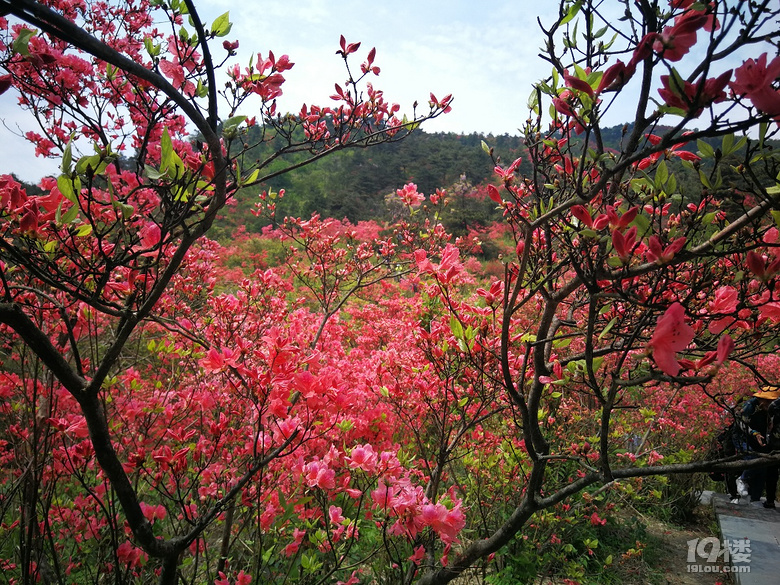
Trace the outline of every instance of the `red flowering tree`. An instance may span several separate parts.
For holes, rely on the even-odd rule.
[[[294,63],[270,51],[238,61],[239,42],[228,40],[231,26],[227,13],[205,24],[190,0],[99,3],[17,0],[0,2],[1,91],[13,91],[39,128],[26,134],[40,156],[61,158],[61,175],[41,181],[42,193],[29,193],[10,176],[0,177],[0,273],[4,400],[4,449],[9,497],[3,499],[4,529],[24,544],[6,557],[4,570],[17,570],[22,582],[63,580],[65,573],[96,581],[107,571],[120,580],[141,574],[149,556],[159,560],[149,566],[163,584],[178,581],[186,551],[193,580],[214,579],[225,570],[233,522],[227,519],[220,549],[211,530],[216,520],[232,515],[234,499],[254,487],[275,459],[312,440],[311,424],[325,424],[325,412],[310,403],[308,388],[298,389],[305,400],[291,400],[288,388],[296,368],[313,358],[299,355],[306,343],[272,326],[285,320],[284,285],[268,274],[229,297],[217,297],[208,267],[209,247],[195,246],[239,187],[252,185],[340,149],[402,139],[422,121],[446,111],[450,101],[433,99],[425,113],[406,120],[367,79],[379,73],[373,48],[358,68],[347,68],[347,81],[337,85],[331,106],[308,105],[291,115],[276,109],[286,73]],[[245,128],[260,125],[261,139],[277,145],[274,155],[265,161],[245,161]],[[309,461],[299,467],[319,490],[333,487],[333,474],[324,463]],[[338,53],[345,63],[356,58],[361,45],[341,39]],[[233,342],[250,335],[268,340],[254,348]],[[295,414],[296,403],[310,414]],[[233,390],[219,395],[220,383]],[[22,516],[5,522],[14,510]]]
[[[528,102],[532,112],[524,131],[533,171],[529,176],[518,175],[519,160],[506,165],[493,155],[500,184],[489,192],[515,235],[516,257],[506,259],[504,278],[478,290],[484,304],[465,302],[455,293],[465,272],[455,250],[448,249],[435,259],[420,251],[417,257],[419,271],[430,282],[427,291],[449,311],[450,320],[440,324],[450,336],[433,342],[432,362],[449,363],[459,354],[458,381],[469,381],[453,399],[470,405],[475,387],[503,401],[511,416],[481,421],[479,440],[513,454],[500,468],[508,481],[471,479],[509,496],[505,514],[492,518],[482,499],[472,503],[482,521],[475,538],[444,564],[423,568],[420,583],[446,583],[506,545],[525,527],[579,492],[596,493],[630,484],[629,478],[688,473],[743,464],[680,456],[671,439],[685,429],[698,429],[686,439],[706,443],[722,419],[721,410],[745,394],[720,377],[727,367],[751,374],[750,386],[780,385],[775,369],[765,365],[778,349],[780,249],[780,159],[768,142],[778,136],[780,56],[776,56],[778,6],[772,3],[674,1],[623,3],[619,21],[603,11],[613,8],[597,2],[560,2],[560,18],[547,29],[544,58],[552,64],[552,76],[536,85]],[[627,106],[635,117],[625,127],[619,151],[605,148],[600,123],[609,112]],[[696,178],[696,187],[683,186],[683,175]],[[472,479],[485,471],[470,469]],[[774,456],[754,464],[766,465]]]

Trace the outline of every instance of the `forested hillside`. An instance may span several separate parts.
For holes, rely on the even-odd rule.
[[[345,218],[354,223],[371,219],[387,219],[392,213],[384,199],[406,183],[414,182],[422,193],[430,194],[439,189],[450,189],[454,186],[480,185],[492,179],[493,165],[481,145],[483,140],[510,161],[523,155],[522,137],[506,135],[497,136],[477,134],[461,135],[449,133],[427,133],[419,130],[403,141],[378,145],[370,148],[341,151],[306,167],[273,179],[265,187],[274,191],[285,190],[285,197],[278,202],[277,216],[307,217],[316,212],[325,217]],[[263,221],[252,216],[249,211],[257,200],[258,188],[243,190],[237,197],[237,206],[226,210],[228,224],[237,225],[245,224],[248,231],[255,231],[263,225]],[[455,232],[463,214],[477,213],[483,221],[485,214],[496,220],[501,216],[493,214],[494,204],[482,205],[472,201],[450,207],[450,222]],[[272,146],[265,146],[265,150],[255,147],[248,152],[248,158],[262,160]],[[247,144],[255,144],[251,130],[245,139]],[[463,205],[479,208],[468,211]]]
[[[277,201],[277,218],[288,216],[306,218],[314,213],[352,222],[392,219],[394,211],[387,198],[409,181],[415,183],[421,193],[429,195],[443,188],[450,196],[450,203],[442,219],[446,228],[456,235],[463,235],[467,227],[481,227],[501,218],[496,206],[477,188],[494,180],[493,165],[483,146],[483,141],[507,164],[519,157],[522,161],[519,169],[521,176],[530,174],[531,164],[521,136],[481,134],[427,133],[420,129],[401,142],[390,142],[366,149],[345,150],[297,170],[272,179],[263,188],[274,192],[285,191],[285,196]],[[249,233],[259,231],[268,221],[250,214],[262,188],[256,186],[239,191],[235,206],[225,209],[226,216],[218,235],[227,238],[237,226],[244,226]],[[686,169],[678,157],[669,157],[668,164],[677,177],[680,193],[701,188],[698,173],[690,166]],[[631,125],[617,125],[601,130],[601,138],[606,150],[619,151],[625,138],[631,131]],[[247,161],[262,160],[272,152],[273,144],[249,147],[246,154]],[[696,142],[675,148],[677,152],[695,152],[698,148]],[[251,128],[245,138],[245,143],[250,146],[260,142]],[[734,173],[723,177],[726,182],[738,180]],[[716,149],[720,146],[719,138],[707,141]],[[669,127],[659,127],[654,130],[659,134],[668,131]],[[733,167],[744,162],[734,158]]]

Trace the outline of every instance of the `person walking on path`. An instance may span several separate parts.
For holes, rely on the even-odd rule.
[[[755,454],[761,454],[780,449],[780,390],[766,386],[754,394],[752,398],[745,403],[740,414],[740,425],[747,438],[747,448]],[[766,499],[762,506],[766,508],[775,508],[775,503],[778,479],[778,463],[768,467],[746,470],[743,476],[748,486],[751,503],[758,503],[766,486]],[[745,459],[753,459],[757,455],[749,456]]]

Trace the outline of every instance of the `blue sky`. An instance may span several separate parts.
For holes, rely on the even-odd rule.
[[[504,1],[486,3],[460,0],[444,3],[425,0],[400,0],[385,2],[307,0],[292,2],[245,2],[238,11],[233,0],[211,0],[207,14],[216,16],[221,9],[230,10],[234,26],[230,36],[240,39],[241,47],[289,54],[296,65],[287,76],[284,104],[294,105],[317,98],[326,103],[335,82],[345,79],[341,59],[335,55],[341,33],[351,42],[362,41],[361,57],[372,47],[377,48],[377,62],[383,71],[373,84],[385,90],[386,97],[402,105],[402,111],[410,111],[414,100],[425,104],[431,91],[440,97],[452,93],[456,99],[452,112],[428,125],[428,131],[506,133],[515,134],[527,116],[525,104],[533,81],[549,73],[549,66],[536,57],[542,39],[536,20],[537,11],[543,8],[548,23],[556,2]]]

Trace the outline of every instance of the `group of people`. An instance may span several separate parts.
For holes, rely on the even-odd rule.
[[[780,390],[765,386],[748,400],[737,414],[729,447],[733,447],[735,454],[742,454],[746,460],[755,459],[765,453],[780,450]],[[741,473],[727,473],[725,477],[731,503],[739,503],[741,496],[748,496],[754,505],[761,505],[765,508],[774,509],[777,492],[779,464],[766,467],[748,469]],[[760,501],[765,492],[765,501]]]

